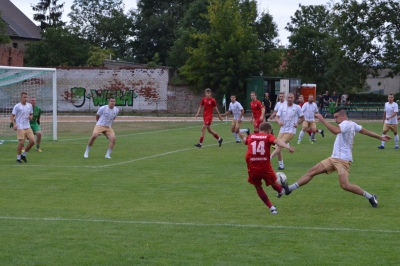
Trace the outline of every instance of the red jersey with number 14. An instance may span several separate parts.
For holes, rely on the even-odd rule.
[[[247,165],[249,170],[262,170],[266,171],[269,170],[273,170],[270,161],[270,146],[274,144],[275,139],[274,135],[271,134],[259,133],[256,134],[252,134],[247,138],[245,143],[248,147],[246,155],[246,159]]]
[[[207,118],[211,117],[212,119],[213,114],[213,110],[216,106],[216,102],[214,98],[211,98],[203,97],[200,103],[200,105],[204,107],[203,116],[203,117]]]
[[[255,119],[259,119],[261,117],[263,106],[259,100],[255,100],[257,101],[251,101],[250,104],[254,120]]]

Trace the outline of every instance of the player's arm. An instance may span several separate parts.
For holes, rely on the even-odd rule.
[[[244,115],[244,109],[241,109],[241,114],[239,118],[239,120],[243,120],[242,119]]]
[[[227,115],[232,113],[231,110],[227,110],[224,114],[221,115],[223,116],[227,116]]]
[[[277,112],[277,110],[274,110],[271,116],[270,117],[271,120],[274,119]]]
[[[370,137],[371,137],[384,141],[388,141],[392,138],[391,137],[387,135],[383,136],[370,131],[363,128],[358,132],[364,135],[366,135]]]
[[[100,117],[100,115],[98,114],[96,114],[96,121],[97,123]]]
[[[304,116],[300,116],[302,117],[299,117],[299,119],[296,125],[296,127],[302,124],[304,120]]]
[[[321,114],[317,113],[315,116],[315,117],[320,120],[319,121],[325,125],[328,129],[330,131],[335,135],[339,134],[340,132],[341,134],[341,130],[340,127],[334,126],[329,123],[325,120]]]
[[[386,111],[384,111],[383,114],[383,124],[385,122],[386,118]]]
[[[295,151],[294,147],[292,147],[288,145],[283,141],[279,139],[275,139],[274,141],[274,145],[275,144],[283,148],[285,148],[291,153],[293,153]]]
[[[11,114],[10,120],[13,128],[14,128],[16,131],[17,127],[15,123],[15,114]]]
[[[388,120],[389,120],[394,117],[397,116],[397,112],[394,112],[392,115],[385,119]]]
[[[202,106],[203,105],[200,105],[197,112],[195,116],[197,118],[200,113]]]
[[[262,113],[259,119],[261,120],[259,121],[263,121],[264,119],[265,113],[265,109],[263,105],[261,109],[262,111]]]
[[[217,114],[218,114],[219,119],[222,121],[223,119],[216,105],[214,108],[215,109]]]

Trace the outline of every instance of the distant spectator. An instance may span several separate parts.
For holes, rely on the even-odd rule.
[[[330,97],[330,101],[334,102],[335,103],[335,107],[337,107],[338,103],[338,95],[337,97],[335,90],[332,95]]]
[[[324,108],[324,99],[322,95],[320,93],[318,103],[318,108],[321,115],[324,115],[323,106]]]
[[[343,93],[342,97],[341,95],[341,104],[344,105],[346,104],[346,100],[347,98],[346,93]]]
[[[328,106],[329,104],[330,98],[329,93],[327,90],[323,96],[323,100],[324,106]]]
[[[346,98],[345,105],[350,106],[350,100],[349,95],[350,94],[346,93]]]
[[[265,93],[265,98],[263,99],[263,103],[265,110],[265,122],[267,122],[271,115],[271,102],[269,96],[269,94],[267,93]]]

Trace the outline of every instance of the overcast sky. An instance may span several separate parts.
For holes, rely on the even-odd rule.
[[[300,1],[298,0],[282,0],[274,1],[262,0],[258,0],[258,4],[259,14],[262,11],[268,11],[273,16],[274,20],[278,27],[279,33],[279,38],[284,46],[288,44],[287,38],[290,34],[284,29],[286,25],[290,20],[290,16],[292,16],[298,8]],[[40,1],[38,0],[10,0],[15,5],[26,15],[33,21],[33,11],[30,4],[35,5]],[[58,0],[59,4],[65,2],[65,7],[63,15],[63,20],[66,21],[68,20],[67,14],[70,12],[70,8],[74,0]],[[322,0],[301,0],[301,5],[318,5],[325,4],[329,1]],[[128,10],[136,7],[136,0],[122,0],[125,4],[125,9]]]

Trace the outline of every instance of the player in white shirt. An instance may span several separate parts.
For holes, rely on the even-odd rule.
[[[17,150],[17,158],[16,163],[21,163],[22,159],[26,164],[27,162],[26,155],[34,144],[34,135],[32,130],[30,126],[30,121],[32,118],[33,113],[33,109],[31,104],[27,102],[28,97],[27,93],[23,92],[21,94],[20,103],[16,104],[13,109],[10,120],[14,129],[17,133],[17,138],[19,142]],[[24,151],[25,152],[21,152],[24,146],[25,139],[30,140]]]
[[[395,149],[399,149],[398,122],[397,116],[398,110],[398,105],[394,100],[394,95],[389,93],[388,98],[388,102],[386,102],[384,107],[383,122],[383,131],[382,136],[384,136],[388,133],[389,129],[393,132],[394,136],[395,144]],[[383,140],[380,146],[377,147],[380,149],[384,149],[385,147],[385,143]]]
[[[244,116],[244,110],[241,104],[237,101],[236,102],[236,97],[235,95],[231,95],[230,100],[231,98],[231,103],[230,103],[228,111],[226,113],[222,114],[223,116],[232,113],[234,117],[233,118],[231,125],[231,131],[236,140],[236,143],[241,143],[238,133],[240,132],[249,134],[250,133],[250,129],[249,128],[245,129],[240,129]]]
[[[279,134],[277,138],[283,141],[287,144],[289,143],[291,139],[295,136],[297,127],[303,122],[304,118],[303,112],[300,107],[296,104],[294,104],[294,96],[292,92],[287,95],[287,102],[283,104],[280,107],[278,111],[275,119],[278,123],[280,127]],[[282,153],[279,145],[271,155],[271,159],[276,155],[278,155],[278,161],[279,165],[278,170],[284,170],[284,165]]]
[[[88,158],[90,149],[93,144],[95,140],[99,135],[103,134],[110,140],[108,147],[105,158],[111,159],[110,155],[115,144],[116,138],[114,131],[111,127],[112,123],[117,116],[119,111],[117,107],[115,107],[115,98],[110,96],[108,105],[100,107],[96,115],[96,120],[97,122],[92,135],[89,141],[84,154],[84,158]]]
[[[301,141],[304,135],[305,131],[310,129],[312,131],[312,135],[315,134],[316,130],[317,130],[315,120],[315,116],[318,112],[318,108],[315,102],[314,101],[314,97],[311,93],[308,97],[308,102],[304,103],[301,109],[304,115],[304,119],[302,127],[302,129],[299,135],[297,144],[301,144]],[[310,138],[310,143],[314,145],[314,143]]]
[[[277,113],[281,105],[282,106],[285,102],[285,97],[284,92],[280,92],[278,96],[278,102],[276,102],[273,113],[272,114],[269,119],[272,120],[274,120]]]
[[[354,142],[355,133],[360,133],[383,141],[387,141],[391,139],[389,136],[381,136],[373,132],[367,130],[354,122],[349,120],[344,109],[337,109],[334,114],[334,118],[338,126],[332,125],[325,120],[321,114],[316,114],[316,118],[326,126],[336,137],[332,155],[326,159],[320,162],[313,167],[295,183],[289,186],[285,183],[283,187],[287,196],[294,190],[306,184],[312,180],[314,176],[324,173],[329,174],[335,171],[338,172],[340,186],[345,190],[363,196],[368,199],[371,205],[376,208],[378,205],[377,196],[369,193],[360,188],[359,186],[349,183],[349,174],[350,164],[353,160],[352,155],[352,150]],[[279,198],[282,194],[278,194]]]

